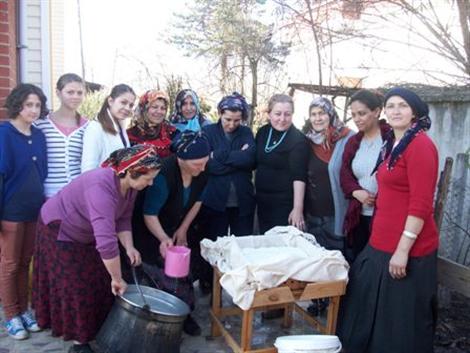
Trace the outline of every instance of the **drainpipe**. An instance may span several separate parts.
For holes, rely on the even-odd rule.
[[[17,46],[19,59],[19,82],[24,83],[27,79],[27,55],[28,51],[27,42],[27,0],[19,0],[18,28],[18,42]]]
[[[50,46],[50,40],[51,36],[50,27],[50,1],[40,1],[41,37],[41,75],[42,89],[48,99],[49,107],[51,104],[51,70],[52,60]]]

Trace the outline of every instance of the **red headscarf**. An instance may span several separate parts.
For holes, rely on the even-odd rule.
[[[161,168],[161,162],[153,146],[147,145],[136,145],[131,147],[117,150],[111,153],[110,157],[101,164],[101,167],[108,167],[114,170],[118,176],[122,176],[128,171],[136,173],[145,174],[151,170],[156,170]]]

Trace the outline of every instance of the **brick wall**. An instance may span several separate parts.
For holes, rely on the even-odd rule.
[[[16,20],[16,0],[0,0],[0,119],[5,119],[5,111],[3,107],[6,98],[12,88],[16,86],[17,82],[17,56],[16,45],[17,41]]]

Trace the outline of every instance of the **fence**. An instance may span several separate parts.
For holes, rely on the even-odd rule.
[[[440,229],[440,255],[445,258],[466,266],[470,266],[470,173],[469,154],[458,154],[454,166],[449,183],[449,187],[442,215],[442,223]]]
[[[450,294],[449,290],[454,290],[470,298],[470,187],[470,158],[469,153],[465,154],[458,154],[453,173],[450,172],[452,165],[452,158],[446,159],[446,165],[440,179],[436,204],[436,219],[437,223],[440,227],[440,243],[438,265],[438,280],[441,285],[440,290],[440,304],[444,307],[449,305],[450,301]]]

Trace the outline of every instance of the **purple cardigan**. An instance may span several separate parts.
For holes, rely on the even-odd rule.
[[[110,168],[98,168],[80,175],[45,203],[41,210],[42,221],[46,224],[56,220],[62,221],[57,240],[74,242],[85,244],[96,244],[96,248],[104,260],[116,257],[119,253],[117,233],[124,231],[131,231],[131,217],[137,192],[131,189],[124,198],[121,194],[119,179]]]
[[[350,200],[343,224],[343,231],[349,242],[352,243],[353,239],[353,231],[359,224],[362,206],[360,202],[352,196],[352,193],[357,190],[363,190],[359,183],[352,170],[352,162],[360,145],[364,133],[359,132],[351,138],[349,140],[345,147],[343,155],[342,164],[340,172],[340,184],[346,198]],[[382,138],[384,141],[391,129],[387,122],[382,119],[379,122]],[[378,156],[370,156],[373,158],[378,158]]]

